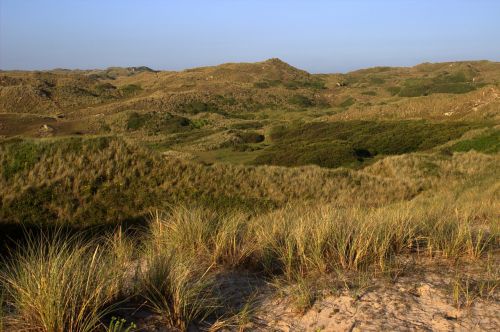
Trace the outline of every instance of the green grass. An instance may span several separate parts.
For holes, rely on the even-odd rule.
[[[399,92],[399,96],[404,97],[413,97],[424,96],[436,93],[442,93],[461,94],[476,90],[480,85],[475,85],[470,82],[468,77],[462,72],[454,74],[441,75],[431,79],[425,78],[415,78],[407,79]]]
[[[171,114],[167,112],[163,113],[148,113],[142,114],[135,112],[131,112],[128,117],[126,124],[126,129],[130,131],[134,131],[142,129],[146,130],[148,134],[153,135],[161,133],[175,133],[184,131],[188,131],[194,128],[198,129],[207,124],[206,120],[198,120],[195,122],[191,121],[187,118]]]
[[[298,94],[296,94],[289,98],[289,103],[302,107],[306,107],[305,108],[314,106],[314,101],[310,98],[306,96]]]
[[[216,113],[224,115],[228,114],[222,110],[214,103],[198,101],[192,101],[183,105],[181,108],[183,112],[190,114],[207,113],[207,112]]]
[[[0,148],[2,171],[2,175],[5,180],[8,180],[20,172],[31,169],[41,158],[44,154],[53,152],[59,150],[65,153],[76,153],[81,152],[85,149],[88,152],[96,152],[107,147],[109,143],[109,137],[98,137],[96,138],[73,138],[62,140],[46,140],[42,141],[32,140],[15,139],[6,141],[0,144]]]
[[[354,104],[355,104],[356,100],[352,97],[349,97],[346,99],[341,103],[340,102],[340,107],[347,108],[348,108]]]
[[[500,130],[493,129],[486,133],[472,139],[466,140],[461,141],[453,145],[451,148],[452,151],[466,152],[467,151],[474,150],[479,152],[490,153],[498,153],[500,150]]]
[[[144,125],[148,119],[148,116],[140,115],[140,114],[136,112],[132,112],[129,116],[127,120],[126,126],[128,130],[137,130],[144,126]]]
[[[357,166],[377,155],[396,155],[429,149],[461,136],[466,131],[476,126],[464,123],[434,123],[423,121],[405,121],[383,122],[357,121],[347,121],[345,122],[324,122],[274,128],[271,134],[273,146],[263,152],[255,160],[255,164],[269,164],[291,166],[314,164],[325,167]]]
[[[23,170],[28,169],[34,165],[39,159],[42,149],[40,145],[29,142],[20,141],[12,144],[7,145],[6,151],[2,151],[9,157],[2,161],[2,176],[6,179],[10,178],[17,173]]]
[[[370,77],[370,82],[371,84],[380,85],[385,83],[386,82],[385,79],[378,77]]]
[[[143,90],[141,86],[138,84],[129,84],[119,88],[122,93],[125,97],[133,96],[137,94]]]
[[[395,86],[391,86],[386,89],[392,96],[398,95],[400,93],[401,89],[401,87]]]
[[[236,123],[231,125],[231,128],[236,129],[241,129],[239,130],[248,129],[260,129],[264,126],[263,123],[256,121],[246,121],[248,122],[244,122]]]

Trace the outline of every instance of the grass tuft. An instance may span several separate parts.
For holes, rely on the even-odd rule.
[[[101,325],[101,321],[104,316],[112,311],[113,307],[112,303],[117,297],[121,283],[123,270],[115,266],[112,256],[108,255],[108,248],[76,237],[65,237],[59,232],[53,236],[29,237],[26,245],[19,249],[10,260],[6,262],[4,271],[1,272],[0,279],[4,285],[7,305],[13,309],[13,313],[6,317],[6,323],[9,328],[17,330],[31,330],[53,332],[63,331],[76,332],[92,331]]]

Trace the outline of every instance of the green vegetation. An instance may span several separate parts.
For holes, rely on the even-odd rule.
[[[170,113],[152,113],[140,114],[136,112],[133,112],[129,114],[127,121],[126,128],[130,131],[135,131],[143,128],[146,129],[149,134],[155,135],[159,133],[173,133],[185,131],[195,128],[199,129],[204,126],[207,122],[202,120],[198,120],[194,123],[187,118],[173,115]]]
[[[183,112],[191,114],[205,113],[208,112],[217,113],[221,113],[222,111],[215,105],[211,103],[202,102],[198,101],[191,101],[193,102],[186,103],[182,108]]]
[[[42,141],[38,142],[29,140],[23,140],[15,139],[3,142],[0,146],[2,171],[3,180],[12,180],[14,176],[22,172],[29,171],[35,164],[41,162],[43,154],[50,154],[55,152],[56,150],[63,154],[70,153],[94,153],[107,147],[109,143],[109,138],[105,137],[98,137],[100,138],[88,139],[73,138],[61,141]]]
[[[354,166],[375,155],[394,155],[426,150],[460,137],[463,133],[475,127],[475,125],[464,123],[435,123],[420,121],[371,122],[366,121],[351,121],[347,122],[321,122],[285,127],[275,127],[270,135],[274,145],[256,158],[255,163],[291,166],[314,164],[325,167]]]
[[[310,107],[314,106],[314,101],[308,97],[303,95],[298,94],[294,94],[289,100],[290,103],[301,107]]]
[[[318,90],[326,89],[325,82],[321,80],[314,80],[310,81],[289,81],[283,84],[288,89],[295,90],[301,88],[311,89]]]
[[[8,158],[2,160],[2,176],[6,179],[10,178],[20,171],[28,169],[34,165],[38,160],[39,156],[41,152],[40,146],[35,144],[21,141],[13,141],[13,143],[3,145],[8,147],[5,152]]]
[[[343,101],[340,105],[340,107],[347,108],[353,105],[354,103],[355,105],[356,100],[354,98],[350,97],[349,97]]]
[[[380,85],[385,83],[385,79],[378,77],[370,77],[370,83],[377,85]]]
[[[265,138],[264,135],[254,132],[240,132],[242,133],[238,133],[238,137],[240,137],[243,143],[259,143],[263,142]]]
[[[393,96],[398,95],[400,93],[401,89],[401,87],[395,86],[391,86],[387,88],[387,91]]]
[[[233,130],[234,129],[238,129],[242,130],[247,129],[260,129],[264,126],[261,122],[253,121],[248,121],[246,122],[236,123],[232,125]]]
[[[473,150],[480,152],[489,153],[498,153],[500,150],[500,130],[496,129],[493,129],[484,134],[469,140],[464,140],[455,144],[450,148],[454,151],[461,151],[463,152]]]
[[[124,96],[132,96],[137,94],[143,90],[141,86],[137,84],[130,84],[120,87],[120,91],[122,92]]]
[[[254,84],[254,87],[261,89],[266,89],[272,87],[276,87],[282,84],[283,82],[279,80],[266,80],[264,81],[255,82]]]
[[[140,114],[136,112],[132,112],[129,116],[127,120],[127,124],[126,125],[127,129],[132,130],[137,130],[141,128],[146,122],[148,120],[149,116],[140,115]]]
[[[460,94],[469,92],[475,90],[478,86],[471,83],[467,78],[463,72],[459,73],[439,76],[432,79],[410,79],[406,80],[403,87],[399,93],[400,97],[413,97],[424,96],[435,93],[445,93]]]

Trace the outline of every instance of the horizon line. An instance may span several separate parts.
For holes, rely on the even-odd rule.
[[[368,69],[385,67],[394,68],[412,68],[420,65],[427,64],[461,63],[470,62],[491,62],[496,63],[500,61],[485,59],[465,59],[441,61],[428,61],[420,62],[409,65],[387,65],[383,64],[363,67],[345,71],[331,72],[312,72],[294,65],[278,57],[273,57],[262,60],[250,62],[248,61],[232,61],[213,64],[195,66],[191,67],[185,67],[178,69],[158,69],[142,64],[144,65],[113,66],[87,68],[75,67],[57,67],[42,69],[2,69],[0,66],[0,72],[37,72],[66,71],[102,71],[114,68],[147,68],[155,72],[181,72],[194,69],[216,67],[229,64],[253,64],[260,63],[276,59],[281,61],[297,69],[305,71],[310,74],[314,75],[343,74]]]

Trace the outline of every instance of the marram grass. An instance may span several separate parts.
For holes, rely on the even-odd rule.
[[[253,214],[237,211],[221,213],[202,207],[174,207],[164,214],[157,213],[152,216],[147,234],[139,240],[135,256],[134,244],[120,232],[99,242],[58,236],[33,238],[6,263],[1,275],[4,298],[9,311],[3,319],[7,327],[19,330],[52,331],[92,331],[104,328],[103,320],[125,294],[135,294],[169,326],[185,331],[195,324],[209,320],[221,324],[232,315],[237,315],[221,294],[219,273],[237,270],[251,271],[282,287],[289,285],[298,309],[306,310],[315,299],[316,278],[345,274],[358,275],[392,271],[399,255],[412,255],[430,259],[440,259],[477,261],[496,251],[500,243],[498,185],[464,190],[458,196],[448,191],[435,192],[410,201],[378,207],[340,207],[328,204],[290,206],[267,213]]]
[[[30,237],[25,245],[9,259],[0,275],[0,279],[5,290],[5,298],[7,305],[13,309],[13,313],[4,318],[8,329],[23,331],[71,332],[80,332],[93,331],[101,327],[101,321],[104,316],[112,311],[114,302],[122,284],[123,269],[104,243],[100,245],[75,237],[67,237],[60,234],[53,236]]]

